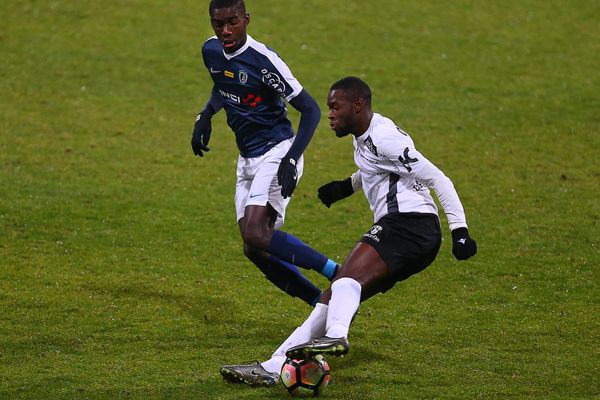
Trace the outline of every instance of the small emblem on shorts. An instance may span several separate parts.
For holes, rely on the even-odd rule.
[[[371,229],[370,233],[374,235],[378,234],[383,229],[382,227],[378,225],[374,225]]]
[[[379,243],[380,239],[377,235],[379,233],[384,229],[379,225],[373,225],[370,231],[369,232],[364,234],[363,236],[372,240]]]

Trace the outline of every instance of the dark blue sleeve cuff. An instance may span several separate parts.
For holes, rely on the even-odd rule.
[[[315,101],[306,90],[303,89],[297,96],[290,101],[290,104],[301,113],[301,116],[297,133],[292,146],[287,154],[296,160],[298,160],[305,150],[309,143],[320,120],[321,114],[320,108]]]

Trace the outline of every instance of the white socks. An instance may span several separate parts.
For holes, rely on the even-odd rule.
[[[286,358],[285,353],[288,349],[296,345],[304,343],[316,338],[321,337],[325,335],[325,328],[327,317],[328,306],[324,304],[318,303],[304,323],[293,332],[280,346],[272,355],[270,359],[262,363],[263,368],[269,372],[274,372],[279,374]]]
[[[350,325],[355,314],[360,304],[361,292],[361,285],[355,280],[351,278],[342,278],[335,281],[331,286],[332,296],[329,304],[329,308],[327,316],[326,331],[326,336],[334,338],[347,338]]]
[[[341,278],[333,283],[331,287],[332,295],[329,306],[319,303],[315,307],[309,316],[300,327],[297,328],[280,346],[272,355],[270,359],[260,364],[266,371],[279,374],[286,359],[285,353],[290,348],[297,345],[325,335],[334,338],[347,337],[350,325],[355,314],[360,304],[362,286],[355,280],[351,278]]]

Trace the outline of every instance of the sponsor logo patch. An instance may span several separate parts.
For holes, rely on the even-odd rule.
[[[377,148],[374,144],[370,136],[366,138],[364,142],[367,148],[376,156],[378,156],[378,153]]]
[[[282,81],[278,74],[269,71],[265,69],[261,70],[262,76],[262,80],[266,85],[270,86],[280,94],[284,94],[286,86]]]
[[[229,78],[234,78],[235,74],[233,72],[226,70],[225,69],[224,74],[225,76]]]
[[[226,92],[222,90],[219,90],[219,92],[222,97],[227,98],[238,104],[241,103],[240,97],[234,94]]]
[[[408,153],[409,153],[409,149],[407,146],[404,151],[404,157],[399,155],[398,159],[406,169],[408,172],[412,172],[412,168],[409,163],[413,163],[418,161],[418,159],[416,158],[411,158]]]
[[[251,93],[246,96],[246,97],[242,99],[241,103],[248,106],[255,109],[258,103],[262,102],[262,98],[260,96],[256,96],[256,95]]]

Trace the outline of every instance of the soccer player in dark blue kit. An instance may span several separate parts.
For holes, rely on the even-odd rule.
[[[278,229],[283,223],[287,206],[303,170],[303,154],[320,120],[320,109],[314,100],[292,74],[289,68],[274,51],[251,37],[246,31],[250,18],[243,0],[211,0],[209,7],[210,19],[215,35],[205,42],[202,49],[204,63],[214,83],[211,95],[205,107],[197,116],[191,143],[194,154],[201,157],[208,151],[212,116],[222,108],[226,110],[228,126],[234,131],[239,151],[235,200],[237,219],[244,245],[244,253],[274,285],[314,306],[322,291],[302,275],[297,266],[315,270],[332,280],[338,267],[335,262],[305,244],[297,238]],[[288,117],[284,99],[300,112],[301,116],[296,137]]]

